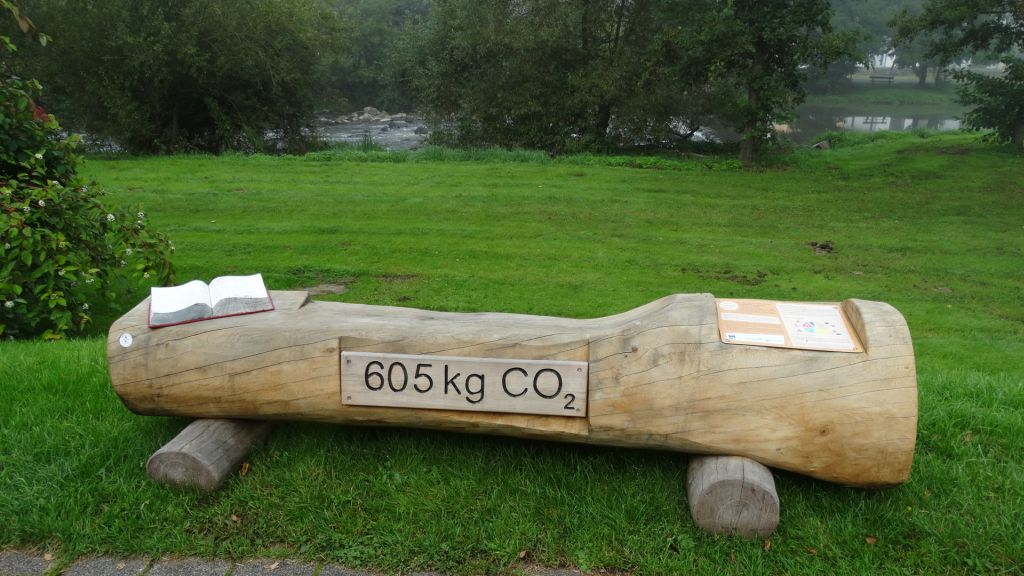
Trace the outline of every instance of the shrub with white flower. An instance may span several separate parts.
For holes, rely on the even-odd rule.
[[[138,208],[113,210],[103,205],[103,189],[77,176],[76,136],[66,136],[53,116],[43,113],[34,103],[41,89],[37,82],[10,76],[8,69],[0,65],[0,121],[4,137],[0,139],[0,219],[0,270],[4,270],[0,283],[0,337],[57,339],[84,330],[93,312],[122,311],[136,300],[148,284],[171,282],[170,245],[164,236],[137,225],[134,216],[143,214]],[[132,266],[126,266],[124,255],[131,255]],[[0,54],[10,45],[0,41]]]

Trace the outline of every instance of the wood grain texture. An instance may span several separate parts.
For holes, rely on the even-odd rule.
[[[174,438],[151,456],[147,463],[147,474],[154,482],[179,488],[190,488],[206,491],[212,491],[221,485],[240,465],[254,444],[263,440],[274,425],[270,422],[220,419],[201,419],[193,422]]]
[[[731,454],[829,481],[860,486],[893,485],[908,479],[916,437],[917,395],[914,356],[907,324],[896,310],[884,303],[848,299],[842,305],[866,350],[861,353],[834,353],[723,344],[719,338],[714,300],[710,294],[672,295],[619,315],[583,320],[495,313],[445,313],[403,308],[309,301],[305,292],[273,292],[277,311],[151,330],[146,325],[146,300],[115,322],[108,337],[109,370],[115,390],[129,408],[139,413],[214,418],[288,419],[428,428],[707,454]],[[340,354],[340,350],[467,357],[585,361],[589,365],[587,418],[343,405],[340,395]],[[117,341],[124,332],[132,335],[132,345],[124,348]]]
[[[687,476],[687,494],[691,515],[696,525],[709,532],[717,534],[736,535],[747,538],[764,538],[773,533],[779,522],[780,505],[771,471],[766,467],[748,458],[729,456],[699,456],[690,459]]]

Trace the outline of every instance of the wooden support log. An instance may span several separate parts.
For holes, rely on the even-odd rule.
[[[687,495],[691,514],[695,524],[706,531],[717,534],[736,535],[747,538],[763,538],[771,534],[778,525],[780,505],[771,471],[766,467],[748,458],[732,456],[699,456],[690,458],[687,475]]]
[[[863,346],[863,352],[843,353],[724,344],[720,339],[715,298],[709,294],[678,294],[614,316],[585,320],[495,313],[455,313],[331,302],[310,302],[305,292],[272,292],[276,311],[149,329],[147,299],[112,324],[107,347],[112,385],[123,402],[136,413],[211,418],[275,419],[423,428],[695,453],[741,455],[775,467],[846,485],[879,486],[899,484],[909,476],[916,438],[917,394],[914,354],[907,325],[900,313],[886,303],[847,299],[841,306]]]
[[[221,485],[241,464],[252,447],[266,437],[273,426],[271,422],[221,419],[200,419],[191,423],[179,434],[150,457],[147,463],[147,472],[152,481],[178,488],[190,488],[206,491],[212,491]]]

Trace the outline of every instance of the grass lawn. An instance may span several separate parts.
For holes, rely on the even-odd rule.
[[[833,151],[800,151],[758,172],[735,171],[731,162],[559,158],[515,153],[391,155],[383,153],[324,153],[303,157],[182,157],[92,160],[85,170],[110,189],[112,202],[142,206],[154,226],[175,240],[178,281],[261,271],[274,290],[343,283],[350,290],[331,299],[458,311],[481,310],[582,317],[615,314],[671,293],[711,292],[719,296],[804,300],[876,299],[890,302],[905,314],[915,339],[920,395],[918,446],[910,482],[886,491],[850,489],[780,471],[781,524],[768,545],[705,535],[691,525],[685,501],[685,455],[426,432],[304,424],[285,424],[251,460],[252,469],[211,496],[171,492],[147,482],[145,458],[185,426],[185,420],[136,416],[125,410],[109,387],[101,337],[52,344],[0,343],[0,545],[51,550],[63,563],[88,553],[301,557],[388,571],[514,572],[521,561],[653,574],[684,573],[1020,573],[1024,561],[1024,159],[1004,148],[980,146],[972,135],[855,137]],[[809,242],[833,240],[835,253],[816,255]]]
[[[939,87],[929,84],[924,87],[920,87],[914,82],[898,82],[891,86],[869,84],[865,82],[855,82],[843,90],[833,94],[809,94],[805,107],[842,110],[852,115],[927,116],[931,115],[960,116],[965,110],[963,106],[956,102],[956,82],[950,81]]]

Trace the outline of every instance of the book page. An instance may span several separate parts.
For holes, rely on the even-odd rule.
[[[251,299],[270,299],[261,274],[246,276],[225,276],[214,279],[210,284],[210,292],[211,306],[215,307],[219,301],[228,298]]]
[[[210,290],[206,283],[199,280],[195,280],[182,285],[173,287],[151,287],[150,314],[163,314],[175,312],[197,304],[203,304],[212,308]]]

